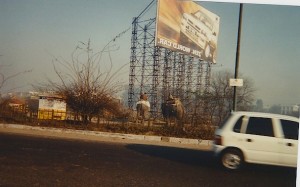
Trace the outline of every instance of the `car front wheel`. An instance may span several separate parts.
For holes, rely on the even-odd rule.
[[[238,150],[233,149],[229,149],[224,152],[221,157],[221,163],[224,168],[230,170],[236,170],[240,169],[244,161],[243,162],[243,157],[241,152]]]

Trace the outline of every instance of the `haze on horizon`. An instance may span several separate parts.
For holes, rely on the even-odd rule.
[[[19,91],[32,89],[30,85],[48,78],[56,78],[52,64],[53,57],[61,57],[69,61],[72,52],[79,42],[85,42],[90,38],[95,51],[100,51],[110,40],[123,31],[130,28],[117,42],[118,50],[111,53],[114,66],[119,67],[128,63],[128,67],[124,69],[119,78],[128,84],[131,38],[131,24],[133,17],[137,16],[152,0],[128,0],[124,1],[116,0],[85,1],[77,0],[52,1],[48,0],[41,1],[31,0],[20,1],[16,0],[0,0],[0,63],[12,65],[5,72],[10,73],[32,69],[32,72],[10,81],[6,89],[20,87]],[[256,98],[262,99],[265,105],[281,104],[286,105],[300,104],[300,89],[299,84],[300,76],[299,69],[300,49],[299,45],[300,41],[300,6],[264,5],[244,4],[240,60],[240,73],[254,80],[254,84],[257,89]],[[220,16],[221,20],[218,48],[217,65],[213,66],[213,71],[228,70],[234,72],[236,47],[239,4],[232,3],[198,2],[203,7]],[[148,14],[155,18],[156,7],[152,7]],[[103,61],[107,60],[108,56],[103,55]]]

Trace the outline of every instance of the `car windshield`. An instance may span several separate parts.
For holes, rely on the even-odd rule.
[[[233,114],[231,114],[227,116],[219,126],[219,129],[222,129],[228,120],[232,115]]]
[[[211,19],[205,14],[199,10],[200,11],[198,11],[194,13],[193,14],[194,18],[195,17],[204,24],[211,30],[213,29],[213,23]]]

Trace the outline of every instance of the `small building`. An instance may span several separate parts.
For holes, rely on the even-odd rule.
[[[25,100],[21,99],[22,98],[18,98],[14,96],[13,97],[9,99],[9,101],[8,105],[12,108],[13,108],[14,111],[23,112],[25,112],[26,107]]]
[[[299,107],[300,105],[288,105],[284,106],[281,106],[281,114],[288,115],[295,114],[299,113]]]
[[[43,95],[39,96],[38,118],[38,119],[64,120],[66,119],[66,103],[64,98],[60,96],[56,95]]]

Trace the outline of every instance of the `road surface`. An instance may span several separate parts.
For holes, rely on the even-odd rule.
[[[205,186],[250,186],[279,187],[296,186],[296,169],[279,167],[250,165],[238,172],[228,172],[223,170],[216,165],[211,152],[205,149],[188,149],[176,147],[170,147],[159,145],[148,145],[126,142],[117,142],[105,141],[65,139],[54,137],[47,137],[17,134],[4,132],[0,132],[0,186],[114,186]]]

